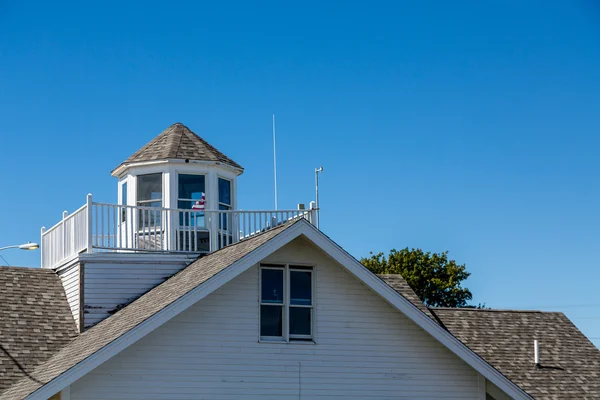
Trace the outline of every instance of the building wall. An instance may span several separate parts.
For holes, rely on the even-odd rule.
[[[475,371],[315,247],[303,239],[298,239],[266,259],[270,262],[311,263],[315,265],[316,282],[315,305],[315,344],[297,343],[259,343],[258,267],[253,267],[73,384],[71,388],[71,399],[277,399],[485,399],[485,380]]]
[[[168,260],[166,255],[155,255],[153,259],[165,261],[153,263],[146,258],[146,262],[121,260],[116,257],[114,262],[105,260],[97,262],[86,261],[84,265],[84,282],[83,286],[84,308],[84,325],[86,329],[106,318],[125,305],[131,302],[184,268],[190,262],[186,260]]]
[[[60,278],[64,288],[68,303],[71,309],[73,316],[78,328],[79,328],[80,316],[79,317],[80,309],[80,287],[79,289],[80,281],[80,264],[75,263],[58,270],[57,273]]]

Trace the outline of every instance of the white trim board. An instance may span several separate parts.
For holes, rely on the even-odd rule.
[[[515,399],[532,399],[525,392],[473,352],[462,343],[366,268],[338,245],[306,221],[300,220],[284,230],[248,254],[215,275],[138,325],[26,397],[27,400],[44,400],[68,386],[89,372],[147,335],[239,275],[296,238],[303,235],[379,295],[491,382]]]

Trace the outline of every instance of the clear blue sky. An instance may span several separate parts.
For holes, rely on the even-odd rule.
[[[592,0],[554,1],[360,2],[296,2],[287,7],[280,2],[190,2],[186,5],[175,2],[41,2],[0,0],[0,246],[39,239],[39,228],[57,223],[64,209],[71,211],[83,204],[89,191],[99,200],[116,202],[116,182],[109,171],[169,125],[180,120],[247,169],[240,179],[240,201],[243,209],[272,208],[271,113],[277,116],[280,206],[291,207],[314,198],[314,168],[322,163],[322,229],[356,257],[408,246],[433,251],[447,250],[473,274],[466,282],[478,301],[495,308],[561,310],[600,346],[600,263],[597,256],[600,240],[600,201],[598,152],[600,148],[600,6]],[[1,254],[13,265],[39,266],[39,252],[5,251]]]

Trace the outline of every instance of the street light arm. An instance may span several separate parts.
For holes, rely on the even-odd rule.
[[[20,245],[14,245],[10,246],[0,247],[0,251],[7,249],[15,248],[19,248]]]
[[[17,248],[23,250],[35,250],[39,248],[39,245],[36,243],[33,243],[29,242],[24,244],[18,245],[14,245],[2,247],[0,247],[0,251],[7,249]]]

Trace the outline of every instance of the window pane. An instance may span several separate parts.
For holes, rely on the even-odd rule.
[[[220,177],[218,181],[219,191],[219,202],[231,205],[231,182],[227,180],[221,178]]]
[[[228,222],[233,218],[233,214],[229,213],[220,213],[219,216],[219,229],[223,230],[228,231],[231,224]],[[219,210],[230,210],[231,207],[229,206],[219,204]]]
[[[312,291],[311,272],[305,271],[290,271],[290,305],[311,305],[312,295]]]
[[[261,319],[260,336],[282,337],[282,316],[283,306],[275,306],[261,305]]]
[[[162,206],[162,174],[157,174],[141,175],[137,177],[137,184],[138,182],[137,191],[138,192],[137,199],[138,201],[151,200],[158,200],[158,207]],[[155,206],[153,202],[150,204],[143,204],[149,206]]]
[[[202,195],[205,191],[205,175],[199,175],[179,174],[178,177],[178,199],[186,199],[201,200]],[[185,208],[191,208],[191,202],[189,207]]]
[[[122,184],[121,189],[122,193],[121,200],[121,204],[123,205],[127,205],[127,182],[126,182]],[[126,221],[127,209],[122,207],[121,212],[121,222],[125,222]]]
[[[277,269],[261,269],[261,301],[264,303],[283,303],[283,270]]]
[[[289,325],[290,335],[311,335],[311,308],[306,308],[290,307],[289,310],[290,316]]]
[[[124,183],[123,183],[121,188],[122,190],[121,204],[124,205],[128,204],[127,203],[127,182],[126,182]]]
[[[180,226],[185,227],[194,227],[202,229],[206,228],[206,221],[204,211],[179,211],[179,222]],[[189,201],[178,200],[178,208],[182,210],[190,210],[193,203]]]

